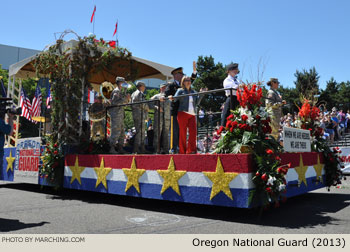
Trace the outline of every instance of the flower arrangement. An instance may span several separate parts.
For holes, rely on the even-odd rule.
[[[330,148],[327,143],[325,139],[322,138],[322,134],[323,130],[320,126],[319,118],[320,114],[320,110],[317,106],[310,104],[310,101],[306,99],[303,99],[303,103],[301,107],[298,114],[300,119],[297,124],[299,128],[305,129],[310,131],[311,139],[311,147],[313,151],[324,153],[323,154],[325,162],[326,180],[326,185],[328,189],[332,186],[337,186],[335,185],[341,184],[341,180],[342,174],[340,169],[342,166],[342,162],[339,156],[342,151],[337,148]]]
[[[289,165],[281,166],[281,159],[279,155],[282,150],[281,146],[272,138],[267,137],[271,133],[270,118],[271,111],[267,108],[261,107],[262,103],[262,90],[259,84],[253,84],[251,85],[244,85],[242,90],[238,90],[237,97],[240,107],[231,113],[227,118],[227,122],[225,126],[220,128],[217,132],[220,136],[216,149],[216,153],[237,153],[242,152],[242,146],[248,146],[252,153],[257,167],[253,181],[256,187],[252,192],[250,196],[250,201],[257,200],[264,205],[274,202],[277,207],[280,200],[286,198],[282,195],[285,192],[286,184],[285,176],[289,167]]]
[[[44,153],[41,158],[42,160],[42,165],[39,166],[39,176],[46,179],[51,183],[57,183],[61,178],[61,174],[63,170],[64,159],[64,155],[62,149],[62,147],[56,141],[54,144],[50,136],[47,139],[47,143],[45,147]]]

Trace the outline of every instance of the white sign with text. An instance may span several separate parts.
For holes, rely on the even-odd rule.
[[[310,131],[308,130],[304,130],[295,128],[283,127],[283,146],[285,151],[288,152],[311,152],[311,140]]]
[[[344,167],[342,170],[343,174],[350,174],[350,148],[348,147],[342,147],[339,149],[343,152],[340,153],[340,159],[342,160]]]

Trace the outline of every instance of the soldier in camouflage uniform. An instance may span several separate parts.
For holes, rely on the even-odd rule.
[[[169,153],[169,140],[168,142],[169,136],[168,137],[171,119],[170,109],[171,107],[171,101],[169,100],[164,100],[165,94],[166,84],[161,84],[160,87],[160,93],[155,95],[150,99],[153,100],[160,100],[160,121],[159,122],[158,112],[158,103],[153,104],[149,104],[155,109],[154,114],[154,140],[153,145],[157,153],[158,141],[158,126],[159,126],[160,140],[159,138],[160,148],[160,153],[166,154]]]
[[[280,125],[280,120],[283,114],[282,113],[282,106],[287,103],[286,102],[285,100],[282,100],[282,96],[278,93],[277,89],[279,84],[279,82],[277,78],[270,78],[270,81],[266,84],[271,87],[267,94],[266,105],[267,106],[272,108],[272,117],[271,126],[272,130],[271,135],[278,141]]]
[[[145,102],[144,104],[132,105],[132,114],[136,131],[135,139],[134,142],[133,153],[147,153],[144,142],[145,138],[145,120],[147,119],[148,115],[148,106]],[[136,102],[145,101],[144,90],[145,92],[146,87],[144,83],[139,81],[136,86],[137,86],[137,90],[131,94],[131,103]]]
[[[124,131],[124,107],[115,107],[110,109],[109,110],[111,121],[111,129],[110,144],[111,146],[110,153],[114,154],[118,153],[122,154],[125,153],[123,147],[125,134]],[[125,79],[122,77],[117,77],[116,80],[117,87],[112,91],[111,96],[111,105],[119,105],[127,103],[130,98],[130,95],[123,91],[122,84],[125,83]],[[117,152],[115,149],[115,144],[118,139],[117,146]]]

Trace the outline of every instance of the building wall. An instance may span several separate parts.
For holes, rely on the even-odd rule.
[[[2,65],[2,69],[4,69],[8,70],[10,65],[11,65],[31,56],[32,56],[40,52],[41,51],[36,50],[18,47],[11,46],[0,44],[0,65]]]

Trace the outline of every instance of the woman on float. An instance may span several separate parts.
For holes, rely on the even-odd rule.
[[[198,95],[197,92],[191,89],[191,78],[187,76],[184,76],[181,81],[181,88],[178,89],[174,96],[175,97],[168,97],[173,100],[179,100],[179,106],[177,118],[179,125],[179,154],[194,154],[197,152],[196,139],[197,132],[196,119],[196,108],[199,104],[203,96]],[[177,98],[176,97],[188,94],[194,94],[196,95]],[[187,136],[187,130],[189,133],[188,144],[186,140]],[[202,91],[207,91],[207,88],[199,90]]]

